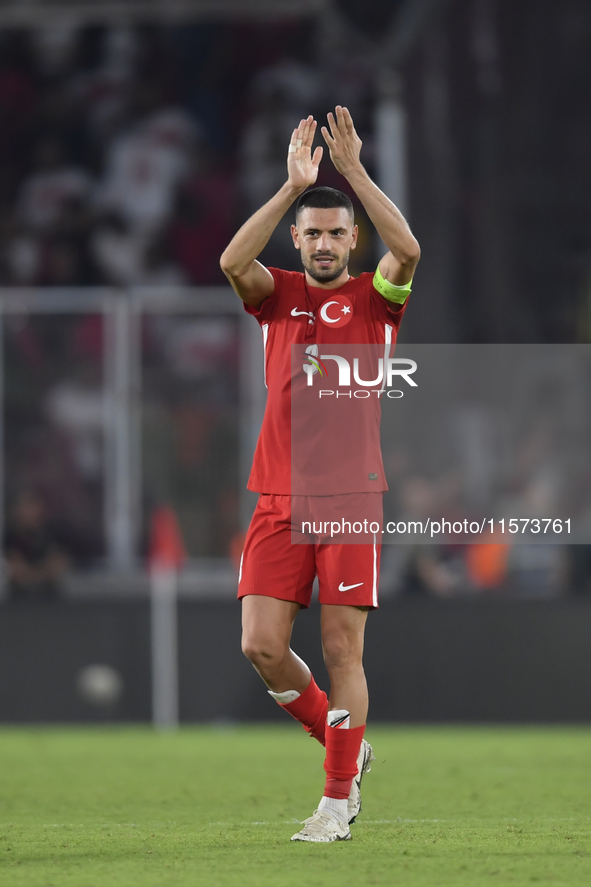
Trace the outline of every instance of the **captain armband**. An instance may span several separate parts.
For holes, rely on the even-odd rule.
[[[382,275],[378,265],[373,280],[373,286],[383,297],[390,301],[403,305],[406,301],[411,291],[412,280],[406,284],[401,286],[395,285],[385,279]]]

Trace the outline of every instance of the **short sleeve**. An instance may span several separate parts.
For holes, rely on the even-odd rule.
[[[396,330],[398,330],[407,307],[410,296],[407,299],[404,304],[397,304],[389,301],[376,292],[376,297],[382,302],[382,310],[384,311]]]
[[[279,300],[283,282],[284,272],[280,269],[270,267],[268,269],[275,281],[275,287],[273,293],[265,299],[257,306],[250,305],[243,303],[244,310],[249,314],[255,317],[261,325],[268,323],[272,320]]]

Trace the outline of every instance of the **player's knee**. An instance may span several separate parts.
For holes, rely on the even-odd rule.
[[[262,668],[267,667],[281,660],[282,652],[278,644],[269,638],[243,635],[242,642],[242,650],[247,659],[257,668]]]
[[[362,650],[359,646],[357,639],[351,639],[347,635],[331,634],[323,639],[323,650],[325,663],[328,670],[354,667],[361,665],[362,657]]]
[[[252,639],[242,638],[242,651],[248,660],[255,665],[257,665],[259,661],[263,656],[263,649],[262,645],[258,644]]]

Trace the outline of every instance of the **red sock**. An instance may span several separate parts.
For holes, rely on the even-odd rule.
[[[325,741],[326,720],[328,709],[328,700],[326,695],[317,685],[312,675],[310,683],[304,692],[293,702],[281,705],[285,710],[303,725],[304,729],[320,742],[324,747]]]
[[[326,757],[324,765],[326,776],[324,796],[337,799],[348,799],[353,779],[357,773],[357,759],[365,729],[365,725],[356,728],[342,729],[326,726]]]

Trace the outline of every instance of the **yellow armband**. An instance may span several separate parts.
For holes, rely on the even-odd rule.
[[[412,280],[406,284],[401,286],[395,285],[385,279],[382,275],[378,265],[373,280],[373,286],[383,297],[390,301],[400,304],[405,303],[411,291]]]

